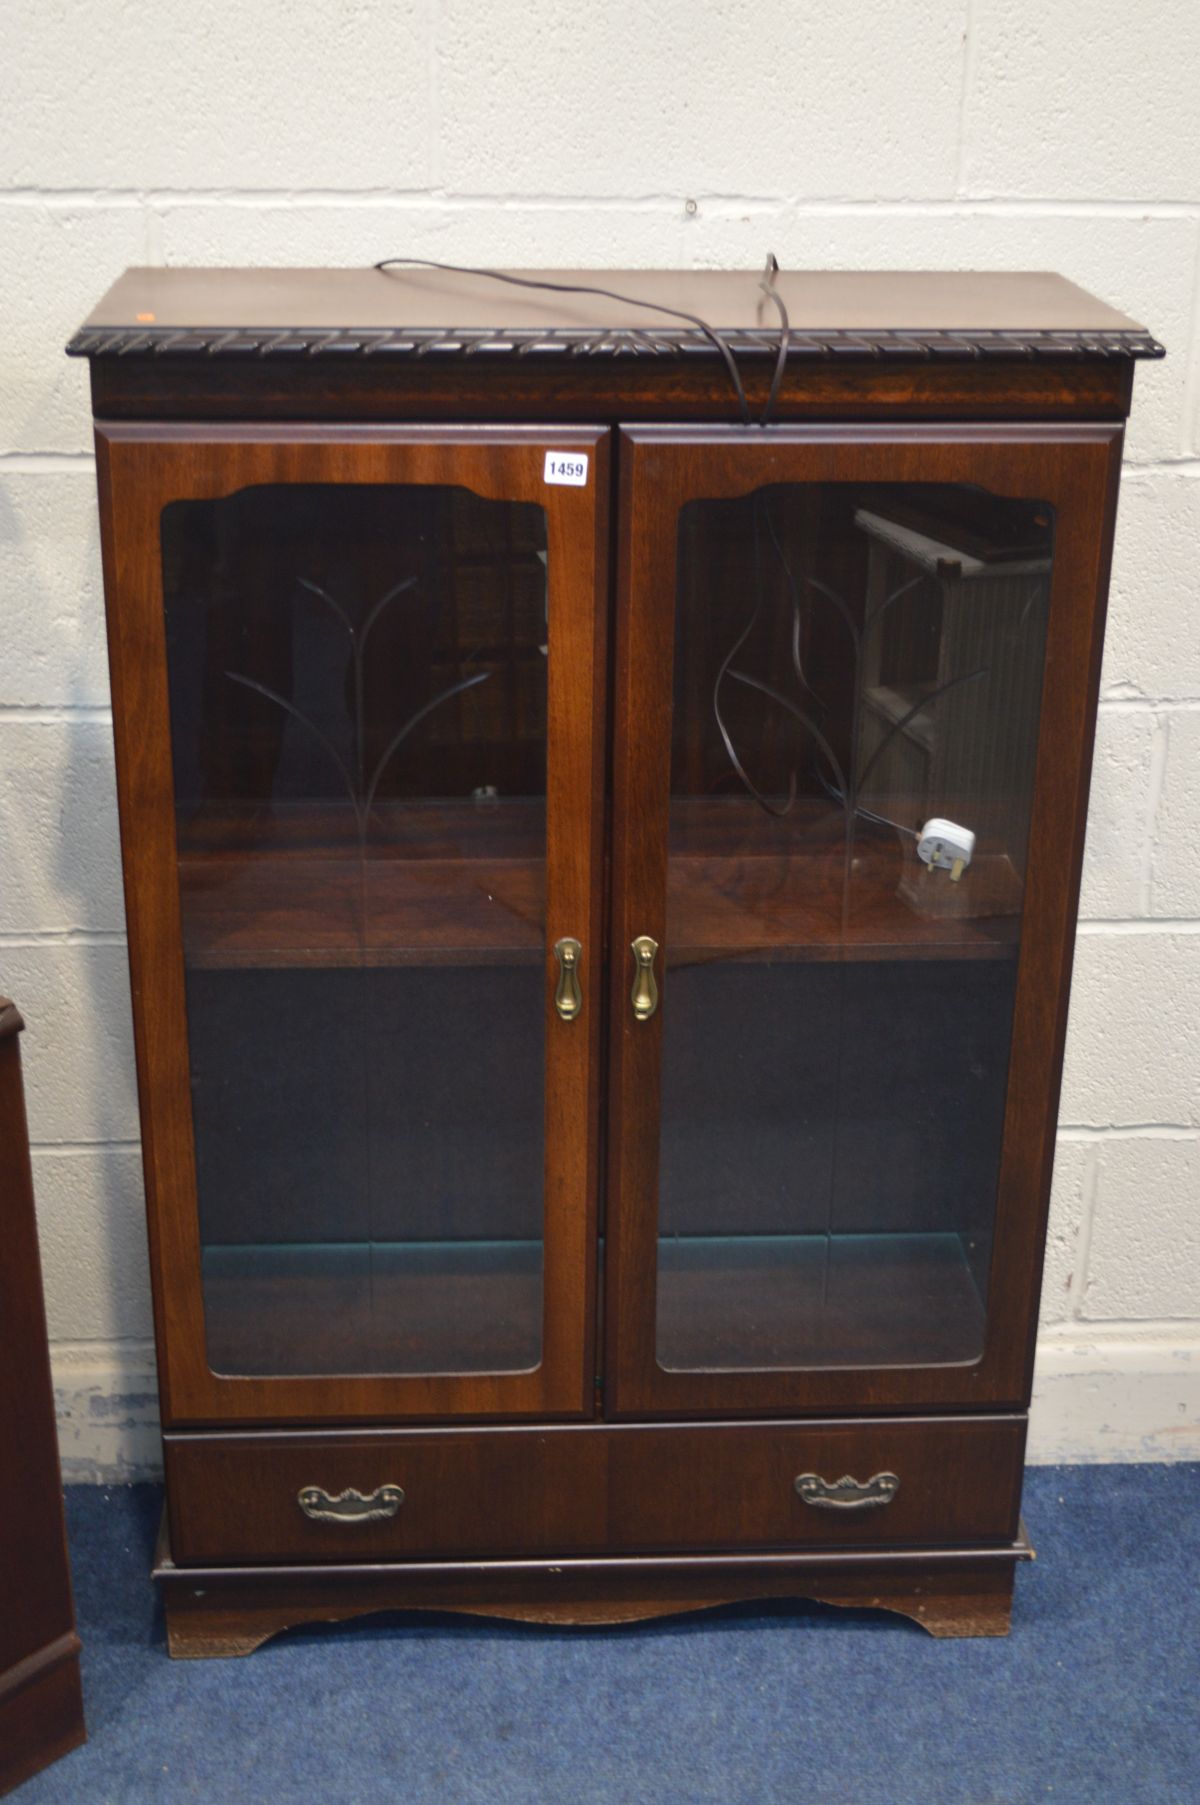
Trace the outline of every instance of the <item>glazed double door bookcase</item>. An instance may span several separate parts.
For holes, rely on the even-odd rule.
[[[988,1541],[1012,1555],[1062,1042],[1120,427],[1097,424],[300,426],[101,423],[97,426],[128,911],[175,1563],[453,1559]],[[442,1486],[423,1519],[413,1473]]]
[[[603,429],[102,431],[115,584],[114,665],[123,760],[137,813],[125,826],[169,1419],[173,1422],[625,1416],[1021,1404],[1057,1053],[1047,978],[1068,928],[1069,810],[1080,787],[1090,608],[1114,435],[1100,428],[631,428],[618,439],[619,491],[610,504],[614,441]],[[928,856],[928,821],[974,836],[968,862]],[[608,547],[615,518],[615,645],[608,645]]]

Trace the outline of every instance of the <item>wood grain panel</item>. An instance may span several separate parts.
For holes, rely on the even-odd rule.
[[[685,420],[732,424],[739,414],[731,382],[718,360],[652,359],[599,363],[566,357],[547,366],[524,357],[498,371],[467,359],[448,367],[431,358],[397,365],[382,360],[244,359],[114,357],[91,361],[92,404],[97,420],[371,421],[542,421],[552,416],[564,422]],[[878,360],[789,367],[778,400],[776,420],[1019,420],[1125,418],[1130,408],[1134,365],[1125,359],[1106,362],[907,363]],[[756,418],[765,406],[771,381],[770,355],[742,366],[747,399]]]
[[[21,1018],[14,1004],[0,996],[0,1335],[0,1468],[4,1490],[0,1556],[0,1794],[13,1787],[85,1740],[79,1673],[79,1639],[76,1634],[65,1531],[57,1436],[20,1058]]]

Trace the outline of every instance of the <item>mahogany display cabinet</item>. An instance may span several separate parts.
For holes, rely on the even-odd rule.
[[[1138,325],[1053,275],[547,273],[540,278],[396,267],[364,271],[130,270],[70,345],[91,362],[128,922],[167,1476],[159,1577],[176,1655],[243,1653],[283,1626],[395,1607],[446,1608],[561,1623],[613,1622],[730,1600],[787,1595],[905,1611],[936,1634],[1003,1634],[1019,1560],[1022,1467],[1120,457],[1135,360],[1162,350]]]

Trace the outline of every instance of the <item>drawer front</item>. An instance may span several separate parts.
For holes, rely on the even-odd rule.
[[[604,1451],[601,1441],[544,1431],[450,1431],[167,1438],[165,1456],[173,1559],[181,1561],[405,1560],[561,1552],[564,1548],[603,1549],[605,1536]],[[370,1501],[387,1486],[400,1489],[404,1498],[387,1517],[306,1515],[299,1494],[316,1487],[331,1500],[352,1489]],[[314,1508],[356,1509],[352,1498],[346,1505]]]
[[[648,1425],[244,1435],[196,1434],[167,1437],[166,1458],[172,1551],[176,1563],[538,1558],[556,1556],[1006,1542],[1017,1532],[1025,1426],[1023,1417],[784,1424]]]
[[[689,1426],[620,1438],[610,1458],[609,1528],[616,1545],[652,1552],[737,1548],[755,1550],[858,1545],[930,1545],[1014,1539],[1018,1525],[1025,1433],[1024,1418],[964,1418],[933,1421],[858,1421],[813,1424]]]

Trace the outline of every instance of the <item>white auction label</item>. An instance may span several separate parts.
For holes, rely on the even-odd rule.
[[[588,478],[588,455],[584,453],[574,453],[547,451],[545,458],[544,481],[548,484],[562,484],[574,486],[585,486]]]

